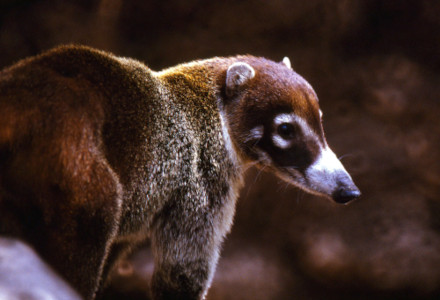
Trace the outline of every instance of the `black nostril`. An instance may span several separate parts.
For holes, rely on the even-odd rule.
[[[357,189],[349,189],[341,188],[334,192],[332,196],[335,201],[339,203],[346,203],[356,198],[360,197],[361,194],[359,190]]]

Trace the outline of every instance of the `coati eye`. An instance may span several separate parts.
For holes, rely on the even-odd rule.
[[[277,131],[280,136],[285,139],[293,139],[295,131],[294,133],[294,126],[290,123],[282,123],[277,127]]]

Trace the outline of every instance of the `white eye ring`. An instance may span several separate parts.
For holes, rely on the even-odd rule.
[[[289,140],[284,138],[277,134],[274,134],[272,137],[273,144],[277,147],[282,149],[286,149],[290,148],[292,144],[292,140]]]
[[[292,114],[283,113],[278,115],[274,118],[273,122],[275,126],[276,130],[272,137],[272,141],[275,146],[279,148],[284,149],[290,148],[292,144],[292,140],[290,139],[286,139],[281,132],[278,131],[279,126],[283,125],[284,124],[289,124],[293,125],[294,121],[294,115]]]
[[[320,143],[320,139],[317,134],[313,131],[309,125],[306,120],[296,115],[292,112],[293,113],[283,113],[276,115],[273,121],[275,132],[272,137],[274,145],[283,149],[286,149],[291,147],[293,141],[284,139],[277,133],[276,128],[280,125],[284,123],[289,123],[300,128],[302,136],[303,134],[305,138],[310,139]]]
[[[293,114],[281,113],[283,114],[280,114],[275,117],[273,122],[275,126],[278,126],[284,123],[292,123],[294,122],[294,118]]]

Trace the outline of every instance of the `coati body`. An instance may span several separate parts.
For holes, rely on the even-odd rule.
[[[219,255],[219,248],[232,223],[237,193],[245,167],[251,164],[266,167],[288,181],[304,189],[345,202],[360,195],[348,174],[327,145],[322,130],[320,112],[316,96],[309,84],[291,69],[287,60],[280,63],[250,56],[208,59],[181,65],[156,73],[139,62],[85,47],[65,46],[22,61],[0,72],[0,235],[17,237],[26,241],[86,298],[93,299],[118,257],[138,242],[150,237],[155,261],[152,287],[153,299],[199,299],[204,297],[211,282]]]

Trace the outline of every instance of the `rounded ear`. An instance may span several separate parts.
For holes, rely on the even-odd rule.
[[[287,56],[283,58],[282,63],[287,67],[291,69],[292,69],[291,62],[290,60]]]
[[[228,68],[226,76],[226,95],[229,97],[233,96],[237,92],[240,87],[255,76],[255,71],[248,63],[241,62],[234,63]]]

